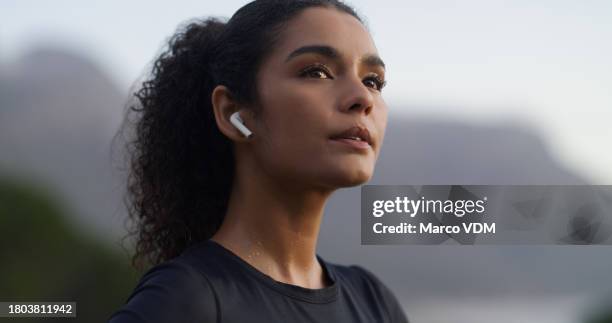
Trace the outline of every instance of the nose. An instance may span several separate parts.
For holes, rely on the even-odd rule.
[[[356,76],[347,78],[344,92],[345,94],[341,106],[342,112],[365,113],[365,115],[370,114],[374,104],[374,99],[370,89],[364,85],[361,79]]]

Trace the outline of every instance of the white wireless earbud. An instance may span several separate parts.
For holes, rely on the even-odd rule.
[[[230,121],[244,136],[248,138],[252,136],[252,132],[245,126],[243,121],[240,116],[239,112],[238,111],[233,113],[230,117]]]

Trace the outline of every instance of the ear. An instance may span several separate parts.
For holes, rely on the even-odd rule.
[[[231,140],[237,142],[243,142],[248,141],[237,128],[236,129],[230,121],[230,116],[236,111],[240,110],[240,105],[234,100],[230,91],[225,85],[218,85],[213,90],[211,98],[216,123],[220,131]]]

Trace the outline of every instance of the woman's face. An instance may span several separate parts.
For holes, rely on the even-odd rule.
[[[304,10],[288,22],[274,50],[261,65],[257,78],[259,101],[262,111],[255,121],[255,136],[252,147],[257,161],[267,174],[302,185],[324,189],[332,189],[357,185],[368,181],[371,177],[382,145],[387,119],[387,108],[380,91],[380,82],[385,80],[385,70],[369,33],[355,17],[332,8],[315,7]],[[355,134],[371,143],[349,139],[332,139],[338,137],[349,137]],[[362,131],[342,134],[352,128]],[[364,129],[369,133],[369,139],[364,137]]]

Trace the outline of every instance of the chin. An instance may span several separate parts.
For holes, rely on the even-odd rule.
[[[354,169],[344,169],[338,174],[336,174],[335,181],[336,187],[340,188],[347,187],[351,187],[361,185],[368,182],[372,176],[372,171],[368,169],[360,169],[356,168]]]

